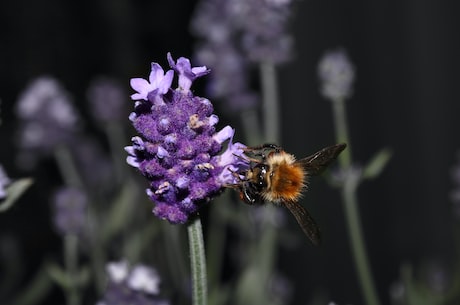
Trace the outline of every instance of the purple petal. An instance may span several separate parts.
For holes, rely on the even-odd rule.
[[[159,83],[158,88],[160,94],[166,94],[170,87],[171,87],[174,75],[174,71],[172,70],[168,70],[162,79]]]
[[[130,166],[138,168],[140,164],[137,159],[137,158],[132,156],[128,156],[126,159],[127,164],[131,165]]]
[[[168,151],[162,147],[160,145],[158,148],[157,156],[160,158],[168,157],[169,155]]]
[[[234,133],[234,129],[233,129],[229,126],[227,126],[225,127],[213,136],[213,139],[220,144],[233,137]]]
[[[149,91],[150,84],[144,79],[140,78],[133,78],[130,80],[130,84],[133,89],[137,91],[138,92],[130,96],[134,100],[141,100],[139,99],[147,100],[147,95]]]

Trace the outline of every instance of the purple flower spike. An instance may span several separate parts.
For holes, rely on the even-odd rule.
[[[86,211],[88,201],[86,194],[80,190],[75,188],[65,187],[67,188],[62,188],[57,191],[54,197],[53,203],[54,207],[54,222],[57,230],[62,234],[82,234],[84,230]]]
[[[132,145],[125,148],[128,154],[127,163],[136,168],[149,180],[150,186],[147,190],[147,195],[155,204],[153,212],[156,216],[174,223],[186,223],[198,210],[200,206],[208,202],[227,185],[237,183],[236,179],[230,170],[235,171],[247,166],[242,158],[244,145],[239,143],[233,144],[232,139],[235,131],[228,125],[218,132],[215,127],[219,119],[213,112],[213,106],[208,99],[192,95],[190,88],[195,79],[210,72],[206,67],[191,67],[189,59],[179,58],[176,63],[168,52],[168,60],[173,70],[164,73],[159,64],[153,63],[149,81],[135,78],[131,81],[132,87],[139,93],[131,95],[136,102],[130,119],[139,135],[132,138]],[[179,88],[171,88],[173,73],[177,74]],[[223,144],[228,141],[227,149],[221,154]]]

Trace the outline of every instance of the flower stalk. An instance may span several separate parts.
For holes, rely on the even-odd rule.
[[[358,186],[363,177],[362,171],[353,167],[351,143],[349,135],[346,113],[346,99],[352,94],[352,85],[354,78],[354,69],[346,55],[342,50],[327,53],[319,63],[319,75],[322,81],[322,92],[323,96],[331,101],[335,128],[335,137],[337,143],[347,143],[347,149],[343,153],[339,155],[338,160],[342,176],[341,193],[342,201],[344,205],[345,215],[349,237],[359,283],[366,304],[371,305],[379,305],[379,301],[377,295],[365,246],[358,206],[357,191]]]
[[[68,287],[66,287],[66,296],[68,305],[77,305],[81,304],[80,299],[78,283],[78,239],[77,235],[73,234],[66,234],[64,237],[64,254],[65,266],[67,274],[68,280]]]
[[[356,173],[352,168],[351,148],[346,121],[345,106],[344,99],[333,101],[333,107],[336,129],[336,141],[342,143],[347,143],[348,147],[338,158],[339,164],[342,172],[347,174],[344,179],[341,191],[342,200],[344,205],[346,221],[351,245],[352,252],[359,281],[362,292],[365,299],[365,303],[369,305],[378,305],[380,304],[378,299],[367,255],[363,236],[359,213],[357,195],[356,191],[359,184],[360,178],[359,173]]]
[[[260,75],[262,86],[263,109],[264,125],[265,140],[269,143],[279,143],[280,137],[280,112],[278,100],[278,90],[277,85],[276,69],[274,64],[270,62],[260,62]]]
[[[191,267],[193,299],[192,304],[195,305],[206,305],[208,296],[207,289],[207,282],[206,265],[205,250],[202,229],[201,221],[199,217],[196,217],[188,226],[188,234],[190,253],[190,259]]]

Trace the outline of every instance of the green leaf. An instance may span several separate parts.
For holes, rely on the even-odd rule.
[[[0,212],[4,212],[11,208],[16,201],[27,189],[33,182],[34,181],[30,178],[25,178],[15,181],[8,186],[6,188],[7,197],[2,201],[0,201]]]
[[[130,215],[132,215],[133,205],[133,201],[136,200],[136,187],[131,181],[127,181],[124,185],[117,197],[114,200],[109,211],[107,213],[107,220],[103,222],[102,231],[102,241],[105,242],[109,241],[112,237],[119,233],[126,225],[126,219],[129,219]]]
[[[25,286],[21,288],[20,292],[15,296],[10,304],[23,305],[32,305],[41,303],[49,294],[53,287],[53,283],[47,271],[46,273],[48,267],[46,263],[44,263],[34,276],[29,278],[29,282]]]
[[[66,271],[63,269],[58,265],[54,263],[50,263],[47,267],[47,270],[48,274],[53,281],[59,286],[65,289],[69,288],[71,284],[67,275]]]
[[[363,177],[366,179],[372,179],[378,176],[383,170],[386,165],[390,159],[392,154],[391,150],[387,148],[384,148],[373,157],[368,163],[365,167],[363,171]]]

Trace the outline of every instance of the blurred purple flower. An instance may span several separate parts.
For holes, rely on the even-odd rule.
[[[90,85],[87,91],[87,98],[92,110],[91,112],[97,121],[105,122],[118,121],[122,120],[125,116],[127,110],[125,106],[126,104],[126,97],[127,95],[120,84],[116,80],[105,77],[100,77],[93,80]]]
[[[242,32],[241,44],[243,49],[249,59],[255,62],[262,62],[264,61],[276,64],[282,63],[287,61],[292,58],[293,38],[288,32],[287,27],[291,12],[291,0],[286,0],[282,1],[276,0],[232,0],[231,12],[239,26]]]
[[[114,177],[115,173],[112,162],[102,148],[100,143],[96,140],[83,135],[76,138],[76,142],[69,146],[75,158],[76,165],[78,166],[79,172],[83,179],[86,186],[99,192],[109,191],[116,187],[116,183],[114,183],[115,178]]]
[[[250,91],[248,87],[249,82],[247,69],[248,63],[234,47],[228,43],[216,44],[209,42],[197,47],[196,54],[197,61],[204,63],[213,67],[211,78],[207,88],[207,93],[212,97],[226,99],[229,109],[236,112],[253,107],[257,104],[258,97],[255,93]]]
[[[123,305],[127,304],[136,305],[166,305],[170,303],[162,299],[158,296],[160,292],[160,284],[161,280],[156,270],[150,267],[143,265],[136,265],[132,267],[125,261],[108,263],[106,267],[108,278],[108,285],[102,299],[96,305]]]
[[[4,170],[4,169],[0,164],[0,200],[4,200],[2,199],[6,198],[6,189],[5,189],[11,182],[10,178],[9,178]]]
[[[58,145],[70,142],[78,130],[78,126],[79,118],[68,94],[54,78],[44,76],[36,79],[23,91],[17,102],[16,112],[21,122],[20,134],[18,139],[20,148],[28,152],[36,158],[37,153],[45,154],[50,152]]]
[[[127,163],[139,169],[150,182],[147,194],[155,204],[153,212],[156,216],[174,223],[186,223],[190,216],[197,212],[199,207],[221,192],[224,185],[236,183],[235,178],[228,169],[236,170],[245,165],[241,157],[243,144],[231,142],[235,131],[228,125],[216,133],[215,126],[218,122],[218,118],[213,112],[213,106],[208,99],[192,95],[190,88],[195,79],[210,72],[206,67],[192,67],[188,58],[179,58],[176,63],[168,53],[168,60],[172,69],[166,72],[156,63],[152,63],[152,71],[148,81],[137,78],[130,81],[133,89],[137,91],[132,97],[136,102],[134,111],[130,116],[131,122],[140,135],[132,138],[132,145],[125,148],[128,153]],[[175,71],[179,81],[179,87],[175,89],[171,88]],[[222,144],[229,140],[226,151],[220,155]]]
[[[268,62],[276,64],[284,62],[291,58],[293,40],[287,32],[286,27],[290,14],[291,0],[202,0],[198,4],[191,22],[191,31],[197,36],[203,39],[196,47],[196,57],[199,62],[208,66],[212,67],[213,72],[209,82],[209,96],[213,98],[221,98],[225,100],[230,111],[238,112],[256,106],[259,98],[250,88],[250,68],[249,62]]]
[[[63,187],[56,192],[53,199],[54,217],[54,223],[56,228],[60,234],[71,234],[82,235],[86,221],[86,217],[88,200],[86,194],[82,191],[76,188],[70,187]]]
[[[355,70],[345,51],[341,49],[337,49],[337,50],[326,52],[321,59],[318,65],[318,75],[321,82],[321,92],[324,97],[333,101],[335,100],[349,98],[352,94],[353,89],[352,87],[355,76]]]
[[[257,62],[267,61],[276,64],[284,62],[290,59],[292,54],[293,38],[287,31],[287,26],[291,13],[291,0],[202,0],[198,5],[194,16],[192,20],[192,30],[195,34],[204,38],[211,44],[218,45],[226,44],[235,46],[245,54],[246,58],[252,61]]]

